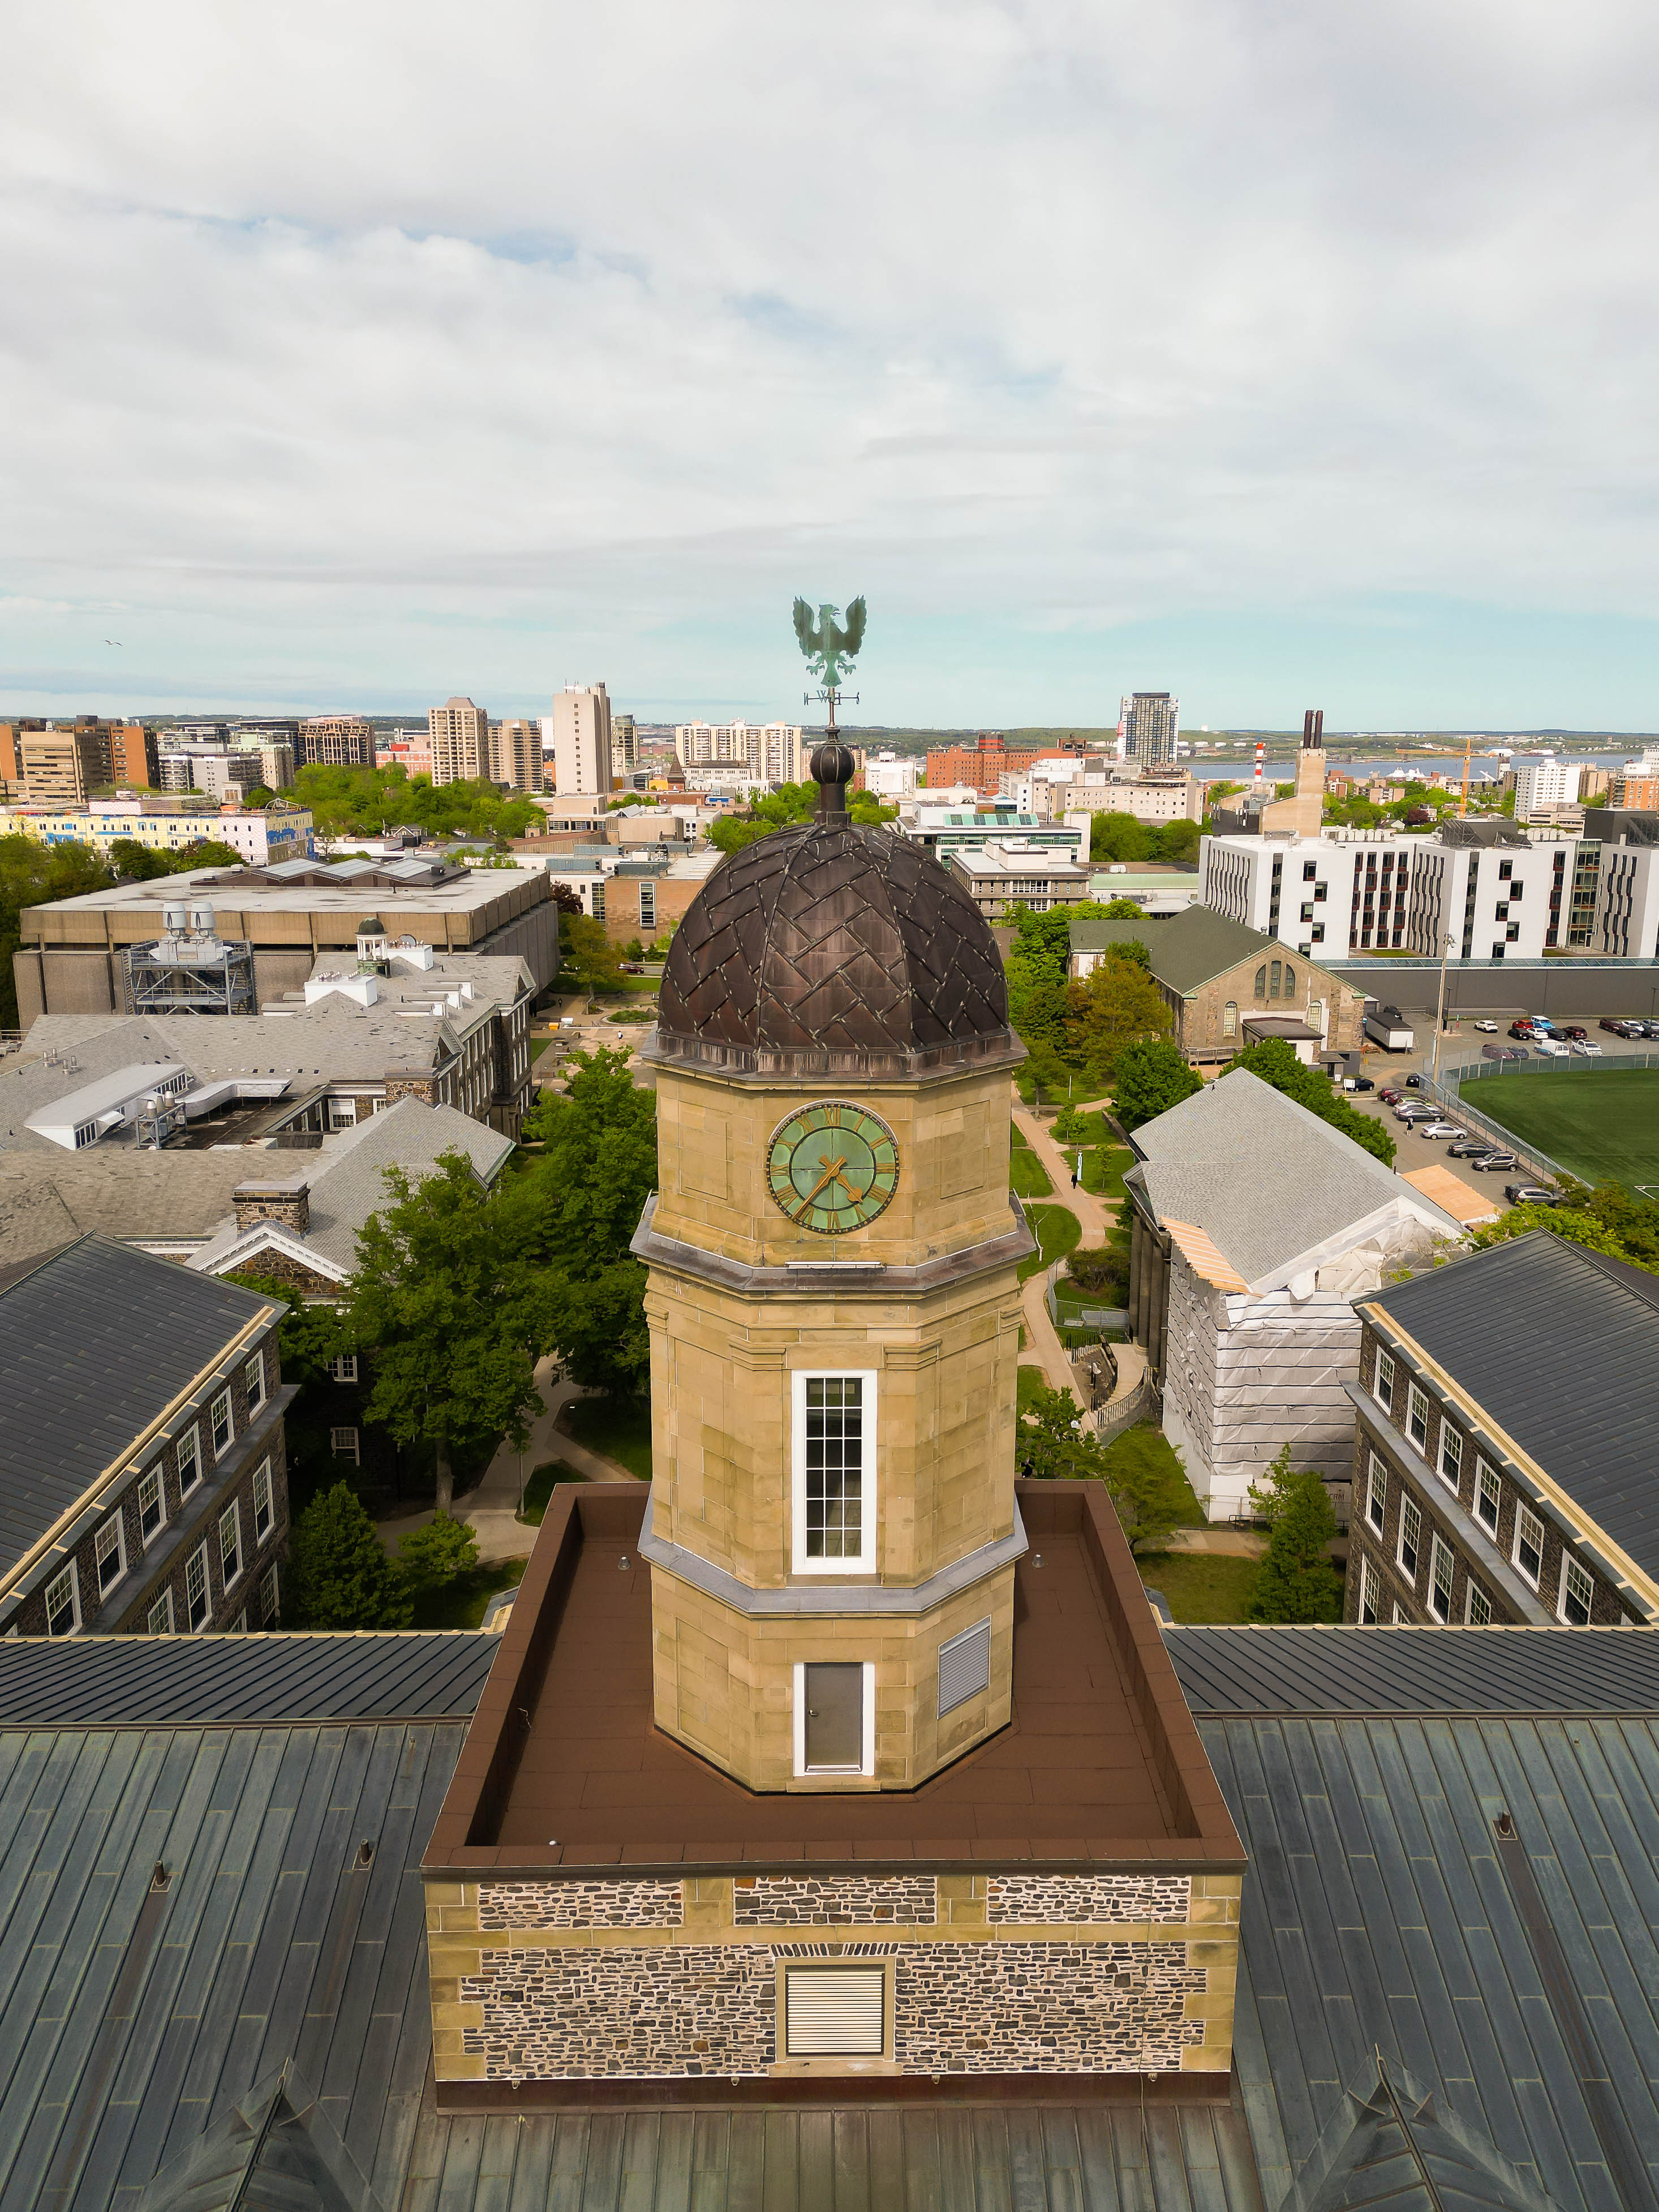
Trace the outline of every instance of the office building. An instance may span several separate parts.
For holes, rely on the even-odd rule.
[[[400,728],[376,740],[374,763],[380,768],[400,766],[411,780],[419,775],[431,781],[433,773],[433,750],[429,729]]]
[[[726,725],[696,723],[675,727],[675,755],[690,781],[692,771],[728,768],[735,776],[763,786],[800,781],[805,773],[801,727],[781,723],[755,726],[738,720]]]
[[[295,750],[296,765],[367,767],[374,763],[375,738],[373,724],[362,717],[342,714],[307,718],[300,725]]]
[[[854,788],[862,788],[889,805],[915,799],[924,764],[914,757],[901,757],[890,750],[866,755],[862,767],[855,777]]]
[[[539,720],[508,718],[492,726],[489,732],[489,781],[520,793],[539,793],[544,787],[544,757]]]
[[[931,791],[920,794],[915,804],[904,805],[891,829],[944,863],[958,848],[983,846],[992,841],[1017,840],[1026,850],[1041,848],[1075,866],[1086,860],[1087,823],[1048,822],[1006,805],[994,803],[975,808],[931,805]]]
[[[543,751],[552,757],[553,786],[562,795],[603,793],[615,788],[618,780],[612,769],[613,733],[611,708],[604,682],[586,685],[568,685],[554,696],[551,714],[542,720]]]
[[[19,832],[48,844],[72,842],[87,845],[107,860],[117,842],[135,842],[156,852],[175,855],[205,840],[228,845],[249,863],[258,866],[307,856],[312,849],[313,817],[307,808],[283,805],[254,811],[222,812],[204,799],[198,807],[160,810],[133,797],[94,801],[76,809],[15,807],[0,811],[0,832]]]
[[[960,785],[968,786],[986,798],[998,795],[1003,775],[1022,775],[1040,759],[1083,752],[1082,745],[1054,749],[1046,754],[1042,748],[1009,747],[1000,732],[983,732],[969,744],[934,747],[926,756],[926,781],[929,792]]]
[[[468,698],[453,696],[442,706],[428,711],[428,734],[432,754],[434,784],[440,786],[459,781],[493,781],[488,714]]]
[[[1547,818],[1553,808],[1573,805],[1580,798],[1580,769],[1577,763],[1547,757],[1514,762],[1511,772],[1516,799],[1515,820],[1524,824],[1537,817]]]
[[[239,799],[243,793],[264,786],[264,777],[262,750],[246,749],[217,751],[198,750],[189,756],[193,787],[206,793],[222,804],[228,799]]]
[[[1179,726],[1179,699],[1166,692],[1139,692],[1126,696],[1121,704],[1120,738],[1123,758],[1139,762],[1143,766],[1158,767],[1171,763],[1176,759]]]
[[[155,736],[139,723],[111,723],[94,716],[80,716],[73,721],[51,724],[29,720],[0,724],[0,799],[48,807],[78,806],[93,794],[118,788],[148,788],[156,782],[156,744]]]
[[[981,915],[994,927],[1012,920],[1014,908],[1023,905],[1034,912],[1047,912],[1052,906],[1074,902],[1089,897],[1089,869],[1060,850],[1018,837],[994,838],[981,844],[951,847],[941,856],[964,887]]]

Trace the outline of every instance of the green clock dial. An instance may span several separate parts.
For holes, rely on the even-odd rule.
[[[815,1103],[791,1115],[774,1131],[768,1151],[768,1182],[775,1202],[793,1223],[821,1234],[840,1235],[869,1224],[885,1209],[897,1184],[898,1165],[896,1142],[890,1130],[875,1115],[849,1101]]]

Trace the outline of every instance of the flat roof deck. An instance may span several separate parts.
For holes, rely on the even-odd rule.
[[[678,1867],[856,1861],[970,1864],[1017,1860],[1242,1866],[1243,1855],[1110,1507],[1091,1485],[1019,1485],[1031,1550],[1016,1570],[1013,1717],[1008,1728],[915,1790],[882,1793],[752,1792],[655,1727],[652,1717],[651,1573],[635,1549],[648,1495],[644,1486],[616,1484],[565,1488],[544,1526],[425,1861],[458,1871],[620,1864]]]

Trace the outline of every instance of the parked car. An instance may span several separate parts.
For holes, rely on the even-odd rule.
[[[1659,1039],[1659,1021],[1647,1020],[1633,1020],[1627,1023],[1626,1032],[1628,1037],[1651,1040]]]
[[[1408,1124],[1433,1117],[1433,1109],[1423,1102],[1407,1099],[1393,1109],[1394,1118],[1398,1121]]]
[[[1492,1149],[1490,1140],[1465,1136],[1448,1146],[1448,1155],[1453,1158],[1474,1158]]]
[[[1381,1103],[1392,1106],[1399,1105],[1403,1095],[1401,1091],[1391,1086],[1384,1086],[1378,1094]]]
[[[1559,1034],[1570,1042],[1582,1041],[1587,1038],[1589,1032],[1584,1027],[1577,1025],[1570,1025],[1562,1030]]]
[[[1589,1057],[1602,1057],[1602,1048],[1597,1043],[1581,1037],[1573,1041],[1571,1049],[1575,1055]]]
[[[1530,1041],[1535,1034],[1531,1022],[1517,1021],[1510,1025],[1508,1035],[1512,1038],[1522,1041]]]
[[[1504,1198],[1513,1205],[1530,1204],[1554,1206],[1563,1203],[1559,1194],[1547,1187],[1513,1183],[1504,1187]]]
[[[1410,1089],[1420,1088],[1423,1082],[1423,1077],[1418,1073],[1409,1073],[1403,1079],[1405,1086]]]
[[[1534,1046],[1538,1056],[1546,1058],[1565,1057],[1570,1054],[1570,1046],[1553,1038],[1540,1036],[1534,1038]]]
[[[1614,1018],[1601,1018],[1598,1025],[1602,1030],[1622,1036],[1626,1034],[1628,1025],[1626,1021]]]
[[[1482,1057],[1497,1061],[1524,1061],[1528,1056],[1526,1050],[1520,1046],[1501,1046],[1488,1044],[1481,1046]]]
[[[1375,1091],[1376,1087],[1375,1080],[1362,1076],[1350,1079],[1345,1087],[1355,1092],[1366,1093]]]
[[[1496,1034],[1499,1026],[1497,1021],[1492,1019],[1482,1019],[1475,1022],[1473,1026],[1476,1031],[1485,1034]]]
[[[1511,1170],[1518,1165],[1516,1156],[1511,1152],[1494,1149],[1470,1160],[1469,1165],[1478,1171]]]
[[[1429,1139],[1462,1139],[1467,1133],[1458,1125],[1437,1119],[1422,1126],[1419,1133]]]
[[[1557,1025],[1552,1018],[1542,1015],[1529,1017],[1522,1017],[1537,1031],[1546,1035],[1556,1034]]]

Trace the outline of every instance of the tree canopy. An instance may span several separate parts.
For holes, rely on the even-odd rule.
[[[778,830],[803,826],[817,811],[819,787],[815,781],[781,785],[776,791],[755,799],[744,811],[726,814],[713,824],[708,833],[709,842],[728,856]],[[876,794],[862,791],[848,793],[848,816],[854,825],[872,826],[896,817],[897,807],[884,806]]]
[[[546,817],[532,799],[483,781],[459,781],[437,787],[425,775],[410,776],[400,764],[371,768],[308,764],[295,773],[294,800],[310,808],[317,831],[325,837],[383,836],[403,825],[417,826],[433,836],[513,838],[540,827]]]
[[[1127,812],[1096,812],[1091,818],[1090,858],[1093,861],[1179,864],[1195,859],[1202,831],[1200,823],[1182,818],[1164,823],[1146,823]]]
[[[125,881],[151,880],[200,868],[244,866],[244,856],[222,840],[199,838],[176,850],[160,850],[134,839],[114,839],[110,848],[110,860],[117,876]]]
[[[1237,1054],[1222,1073],[1223,1078],[1237,1069],[1247,1069],[1336,1128],[1388,1166],[1393,1166],[1396,1148],[1394,1138],[1383,1121],[1355,1109],[1321,1072],[1303,1063],[1288,1041],[1276,1037],[1249,1046]]]
[[[1592,1188],[1565,1180],[1562,1194],[1571,1202],[1560,1207],[1521,1205],[1508,1210],[1498,1221],[1475,1232],[1472,1242],[1482,1249],[1540,1229],[1603,1255],[1659,1273],[1659,1201],[1636,1199],[1620,1185],[1610,1183]]]
[[[115,879],[110,869],[90,848],[74,841],[48,846],[20,832],[0,836],[0,1030],[15,1030],[20,1024],[13,962],[21,941],[19,918],[21,909],[110,887]]]
[[[1163,1113],[1203,1088],[1202,1080],[1174,1043],[1162,1037],[1129,1042],[1115,1057],[1114,1098],[1115,1115],[1125,1130],[1132,1130]]]
[[[1023,1474],[1033,1480],[1099,1480],[1111,1497],[1133,1551],[1158,1551],[1188,1510],[1188,1493],[1180,1463],[1161,1431],[1132,1427],[1106,1445],[1082,1426],[1079,1408],[1068,1391],[1038,1386],[1033,1389],[1018,1429],[1017,1448]]]
[[[343,1481],[319,1493],[296,1519],[290,1535],[286,1586],[288,1613],[296,1626],[334,1631],[396,1630],[409,1626],[412,1612],[405,1581],[386,1552],[372,1521],[348,1484]]]
[[[1342,1577],[1328,1556],[1328,1547],[1336,1535],[1336,1521],[1326,1486],[1316,1472],[1293,1468],[1288,1443],[1274,1456],[1264,1483],[1249,1486],[1250,1502],[1271,1528],[1268,1547],[1259,1571],[1249,1612],[1251,1620],[1261,1623],[1334,1623],[1341,1618]]]
[[[560,934],[561,976],[585,994],[620,989],[623,981],[620,950],[609,940],[604,923],[583,912],[574,894],[568,894],[574,904],[574,912],[561,902]]]

